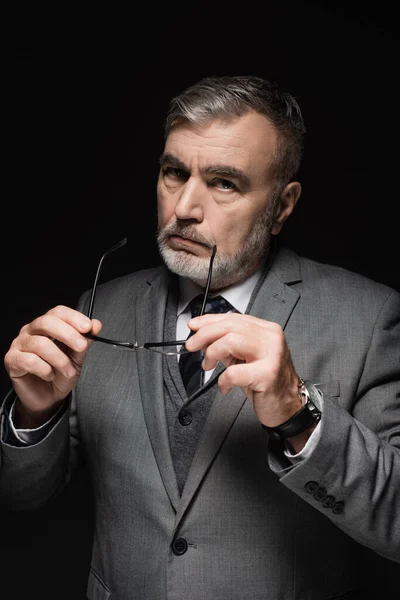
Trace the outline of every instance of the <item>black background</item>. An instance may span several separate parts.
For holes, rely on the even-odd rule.
[[[179,18],[159,16],[159,24],[142,31],[108,31],[104,28],[30,33],[7,31],[2,39],[1,81],[2,221],[2,355],[23,324],[59,303],[73,306],[81,292],[91,286],[98,258],[111,245],[127,235],[128,245],[106,265],[104,278],[160,263],[155,241],[156,221],[155,189],[159,158],[163,145],[163,120],[171,97],[205,75],[253,74],[272,79],[296,96],[302,108],[308,132],[305,156],[299,177],[303,187],[302,196],[281,237],[299,253],[321,261],[344,266],[400,290],[400,272],[398,266],[398,184],[399,96],[398,83],[399,44],[394,10],[388,2],[369,7],[362,3],[308,3],[259,8],[245,7],[236,14],[218,14],[213,4],[187,7]],[[0,509],[0,597],[17,600],[34,591],[42,598],[84,598],[91,549],[92,517],[90,483],[84,470],[55,502],[36,513],[18,513]],[[365,597],[380,598],[400,574],[398,565],[383,561],[379,572],[370,573]],[[2,397],[9,390],[9,381],[3,368],[1,383]],[[136,25],[149,21],[136,15]]]

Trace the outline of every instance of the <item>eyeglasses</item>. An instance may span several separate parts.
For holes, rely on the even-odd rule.
[[[131,350],[144,349],[168,355],[184,354],[188,352],[185,346],[186,340],[179,340],[155,342],[147,342],[140,345],[136,340],[135,342],[114,340],[92,334],[87,332],[84,336],[94,341],[109,344],[115,347],[120,347]],[[92,319],[95,297],[99,278],[104,260],[114,251],[124,246],[127,242],[127,238],[124,238],[104,253],[99,262],[90,298],[88,313],[88,318]],[[214,258],[216,253],[217,248],[214,244],[210,259],[207,281],[203,299],[199,316],[203,316],[206,305],[212,276],[212,270]]]

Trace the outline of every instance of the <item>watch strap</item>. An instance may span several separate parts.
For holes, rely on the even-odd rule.
[[[297,436],[305,431],[313,425],[319,422],[321,416],[321,412],[310,399],[309,390],[305,387],[305,383],[301,378],[299,386],[299,395],[305,402],[304,406],[288,420],[278,426],[270,427],[263,425],[263,427],[273,439],[278,440],[286,439]]]

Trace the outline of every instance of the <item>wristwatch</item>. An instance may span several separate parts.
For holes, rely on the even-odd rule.
[[[323,405],[323,397],[321,392],[311,381],[300,379],[298,387],[298,392],[303,404],[301,409],[287,421],[278,426],[270,427],[263,425],[263,427],[269,434],[272,438],[278,441],[296,436],[305,431],[313,425],[319,422],[321,418]]]

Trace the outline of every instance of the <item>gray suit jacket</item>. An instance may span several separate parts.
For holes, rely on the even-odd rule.
[[[325,395],[320,441],[310,457],[293,467],[285,458],[280,447],[270,441],[241,390],[235,388],[228,396],[216,395],[197,448],[183,493],[180,498],[170,452],[163,397],[162,356],[143,350],[132,352],[93,343],[69,409],[41,443],[20,449],[3,442],[0,487],[1,498],[15,509],[36,508],[58,493],[83,455],[90,465],[94,489],[96,521],[88,597],[97,600],[205,600],[257,600],[351,598],[359,583],[358,560],[367,549],[400,563],[400,296],[396,291],[348,271],[301,258],[289,250],[281,248],[252,308],[251,314],[282,325],[298,375],[317,383]],[[161,340],[169,276],[163,267],[130,275],[102,285],[96,303],[96,316],[104,322],[103,335],[142,342]]]

